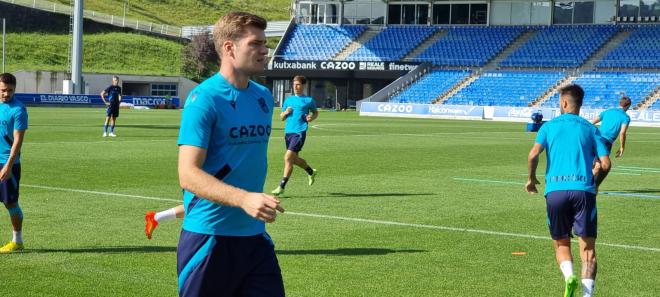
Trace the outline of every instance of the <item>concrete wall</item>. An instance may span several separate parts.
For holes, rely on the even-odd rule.
[[[42,93],[61,94],[63,89],[63,81],[69,78],[69,74],[62,72],[38,71],[18,71],[13,74],[18,78],[16,93]],[[143,84],[162,83],[170,83],[178,85],[178,95],[182,100],[182,105],[188,93],[198,84],[190,80],[182,77],[166,76],[154,76],[128,75],[116,74],[120,79],[120,85],[124,83],[139,83]],[[85,86],[85,94],[97,95],[111,84],[113,74],[103,74],[83,73],[83,79]],[[150,88],[143,88],[143,93],[134,95],[143,96],[150,96]]]

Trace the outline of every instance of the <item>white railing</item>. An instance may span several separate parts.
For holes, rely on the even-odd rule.
[[[283,36],[290,22],[291,21],[269,21],[267,27],[265,31],[266,37],[279,37]],[[182,32],[181,37],[185,38],[190,39],[194,36],[207,32],[212,34],[213,25],[209,25],[205,26],[182,26]]]
[[[98,12],[89,10],[84,10],[84,18],[92,20],[96,22],[108,24],[120,27],[131,28],[135,30],[176,37],[182,37],[182,27],[137,20]],[[71,7],[67,5],[41,0],[0,0],[2,2],[23,6],[50,12],[71,15]]]

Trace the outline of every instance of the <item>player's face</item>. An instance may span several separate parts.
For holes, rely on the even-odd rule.
[[[245,35],[240,39],[233,42],[232,52],[233,52],[235,64],[234,67],[248,76],[261,73],[264,71],[267,60],[268,49],[266,46],[266,39],[264,31],[258,28],[249,25],[246,30]]]
[[[1,82],[0,83],[0,102],[7,102],[11,100],[15,92],[15,86]]]
[[[115,86],[117,86],[119,81],[117,80],[119,79],[113,78],[112,80],[112,84]]]
[[[303,94],[303,85],[298,81],[294,81],[293,86],[293,88],[295,95],[299,95]]]

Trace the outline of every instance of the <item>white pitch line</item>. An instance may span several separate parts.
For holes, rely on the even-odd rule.
[[[356,218],[327,215],[307,213],[303,213],[287,211],[285,214],[297,216],[309,217],[366,223],[386,225],[419,228],[458,232],[491,235],[496,236],[513,237],[542,240],[550,240],[550,237],[525,234],[504,232],[485,230],[465,228],[431,225],[399,222],[379,220]],[[24,187],[82,193],[129,198],[133,198],[151,200],[167,201],[181,203],[181,200],[167,198],[125,194],[114,193],[95,191],[76,189],[56,187],[24,184],[20,186]],[[596,245],[653,252],[660,252],[660,248],[647,247],[630,245],[604,243],[600,242]]]
[[[21,184],[20,187],[36,188],[41,189],[53,190],[91,194],[109,196],[123,197],[130,198],[134,198],[150,200],[169,201],[181,203],[183,202],[179,198],[179,200],[167,198],[154,197],[137,195],[126,194],[114,193],[95,191],[76,189],[56,187],[36,185],[25,184]]]

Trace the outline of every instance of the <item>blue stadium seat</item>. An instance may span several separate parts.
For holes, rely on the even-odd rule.
[[[283,42],[282,50],[275,55],[281,57],[287,60],[329,60],[338,53],[359,36],[367,29],[367,26],[361,25],[340,26],[334,25],[316,25],[298,24]]]
[[[620,72],[587,72],[572,82],[581,86],[585,92],[585,96],[583,104],[583,108],[599,109],[605,109],[617,107],[622,94],[628,96],[632,101],[633,106],[645,98],[660,85],[660,73],[642,73]],[[559,98],[559,94],[556,93],[549,99],[542,104],[546,107],[558,107]]]
[[[510,67],[578,67],[582,64],[610,38],[619,30],[619,27],[608,25],[592,25],[588,26],[561,26],[541,27],[539,31],[524,44],[501,62],[499,66]]]
[[[599,68],[660,68],[660,26],[656,25],[641,25],[637,28],[627,27],[633,30],[629,36],[618,46],[610,52],[601,60],[595,65]]]
[[[414,61],[423,62],[430,62],[435,65],[450,66],[483,66],[491,59],[501,51],[524,31],[524,27],[500,26],[494,27],[451,27],[441,28],[448,31],[447,34],[438,39],[436,42],[416,57],[413,58]]]
[[[511,71],[493,71],[482,74],[479,78],[444,102],[444,104],[463,105],[496,106],[507,106],[522,107],[527,106],[539,97],[547,90],[565,76],[565,72],[533,72]]]
[[[345,59],[351,61],[398,61],[415,48],[436,31],[437,27],[423,26],[393,26],[385,29],[369,40],[349,56]]]
[[[411,103],[430,104],[435,99],[447,91],[471,73],[469,71],[449,70],[445,71],[439,70],[435,70],[430,72],[415,82],[409,87],[389,100],[390,102],[401,103]]]

